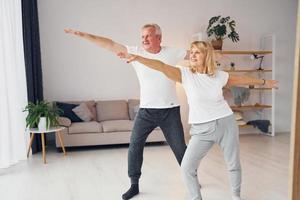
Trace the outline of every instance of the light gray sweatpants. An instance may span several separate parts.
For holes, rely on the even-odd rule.
[[[192,124],[190,132],[191,136],[188,146],[181,164],[181,167],[183,178],[184,183],[188,192],[189,200],[202,200],[199,184],[197,176],[197,170],[200,164],[201,159],[205,156],[214,143],[219,144],[223,152],[229,173],[232,191],[232,196],[240,196],[241,180],[241,170],[239,154],[239,133],[237,124],[234,115],[231,115],[226,117],[205,123],[196,124]]]

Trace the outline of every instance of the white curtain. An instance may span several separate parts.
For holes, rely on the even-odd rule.
[[[6,168],[22,160],[26,159],[26,148],[29,138],[29,134],[25,132],[25,127],[26,125],[25,120],[26,114],[22,112],[27,103],[27,94],[26,79],[23,46],[22,23],[21,0],[0,0],[1,3],[0,8],[0,168]]]

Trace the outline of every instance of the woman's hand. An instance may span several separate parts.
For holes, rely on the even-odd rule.
[[[278,89],[278,85],[277,87],[278,81],[276,80],[265,80],[265,82],[264,86],[267,88],[271,88]]]
[[[137,60],[138,58],[138,56],[133,54],[128,54],[123,52],[119,52],[117,55],[118,57],[122,59],[126,59],[126,62],[129,63],[130,63]]]
[[[151,69],[159,71],[163,73],[170,79],[174,81],[182,83],[181,82],[181,72],[179,68],[172,66],[166,64],[158,60],[151,59],[136,55],[132,54],[129,54],[122,51],[121,51],[116,55],[123,59],[126,59],[126,62],[129,63],[135,61],[139,62],[147,67],[151,68]]]

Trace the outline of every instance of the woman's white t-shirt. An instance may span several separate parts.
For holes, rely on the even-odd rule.
[[[163,73],[152,69],[136,61],[131,63],[135,69],[140,85],[140,108],[170,108],[174,107],[179,106],[179,102],[177,98],[175,82],[166,77]],[[150,53],[140,47],[134,46],[127,46],[128,53],[139,55],[147,58],[159,60],[169,65],[175,66],[179,61],[183,60],[186,54],[186,50],[167,47],[163,47],[159,53],[155,54]]]
[[[186,93],[189,106],[189,123],[192,124],[199,123],[203,123],[222,118],[234,114],[224,98],[222,89],[227,83],[229,76],[228,72],[220,71],[216,71],[215,76],[210,76],[206,74],[194,73],[191,72],[190,68],[186,67],[180,67],[181,72],[182,84],[184,88]]]

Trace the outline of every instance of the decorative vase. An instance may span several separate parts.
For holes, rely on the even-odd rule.
[[[46,117],[40,117],[40,119],[38,125],[38,129],[41,130],[47,130],[46,123]]]
[[[216,40],[212,40],[211,43],[214,49],[217,50],[222,50],[223,39],[222,41],[222,39],[218,39]]]

